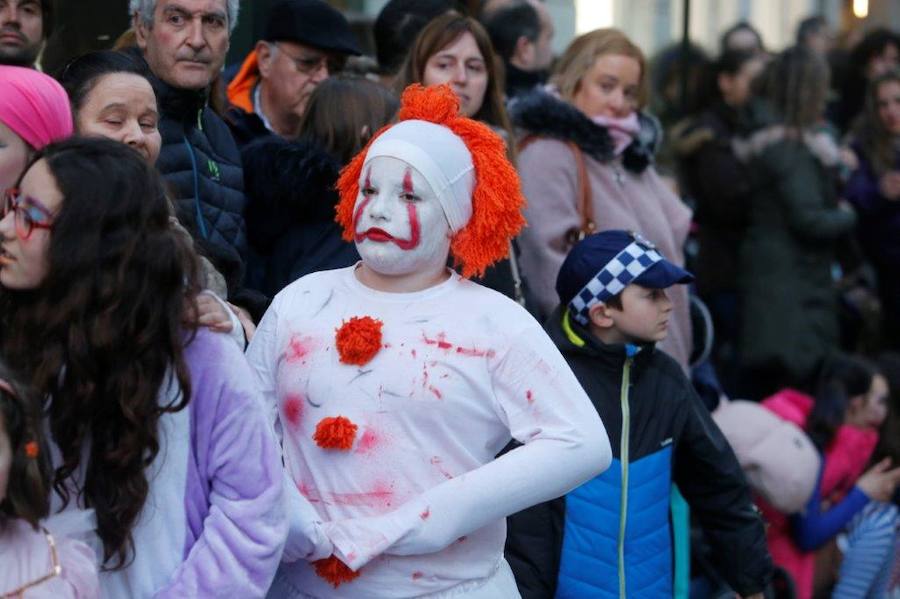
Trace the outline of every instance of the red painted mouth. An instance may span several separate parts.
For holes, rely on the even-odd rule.
[[[387,232],[379,228],[369,228],[366,232],[357,235],[357,240],[368,239],[380,243],[385,243],[395,241],[395,238]]]

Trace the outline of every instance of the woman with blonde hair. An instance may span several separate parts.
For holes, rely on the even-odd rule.
[[[575,38],[558,62],[550,86],[519,97],[510,107],[513,123],[526,134],[520,139],[518,164],[528,205],[525,215],[530,225],[521,235],[522,267],[542,312],[546,315],[556,306],[555,279],[569,248],[581,237],[595,231],[621,229],[637,231],[682,266],[684,245],[692,213],[660,178],[653,166],[653,156],[662,135],[657,120],[641,112],[648,99],[647,63],[641,50],[617,29],[599,29]],[[669,290],[673,305],[668,338],[660,345],[686,369],[692,347],[687,288]]]

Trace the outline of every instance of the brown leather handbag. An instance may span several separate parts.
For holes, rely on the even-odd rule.
[[[565,236],[569,249],[589,234],[596,232],[596,224],[594,218],[591,186],[584,155],[580,148],[573,141],[565,141],[566,145],[571,149],[574,155],[577,171],[577,193],[576,204],[581,220],[580,227],[573,227],[567,231]],[[530,135],[522,138],[517,147],[519,153],[534,141],[541,137],[535,135]]]

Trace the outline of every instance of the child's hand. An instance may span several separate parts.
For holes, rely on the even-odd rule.
[[[885,458],[867,471],[857,480],[856,486],[860,488],[870,500],[882,502],[886,502],[890,501],[898,484],[900,484],[900,467],[889,469],[891,465],[891,458]]]
[[[236,315],[244,330],[246,341],[248,343],[250,342],[256,330],[256,326],[253,322],[252,318],[247,310],[244,309],[229,302],[228,305],[235,314]]]
[[[217,332],[227,333],[231,331],[233,325],[230,317],[222,303],[218,299],[207,293],[202,293],[197,296],[196,300],[198,308],[198,324]]]

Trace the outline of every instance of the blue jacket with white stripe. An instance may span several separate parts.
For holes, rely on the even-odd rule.
[[[556,501],[540,504],[510,517],[506,554],[524,599],[542,598],[671,597],[673,592],[673,558],[669,505],[672,483],[677,483],[703,528],[721,574],[741,596],[761,592],[770,579],[772,566],[760,517],[754,509],[743,473],[732,451],[675,360],[651,346],[605,345],[558,310],[547,323],[549,332],[593,402],[609,434],[615,458],[610,469]]]

